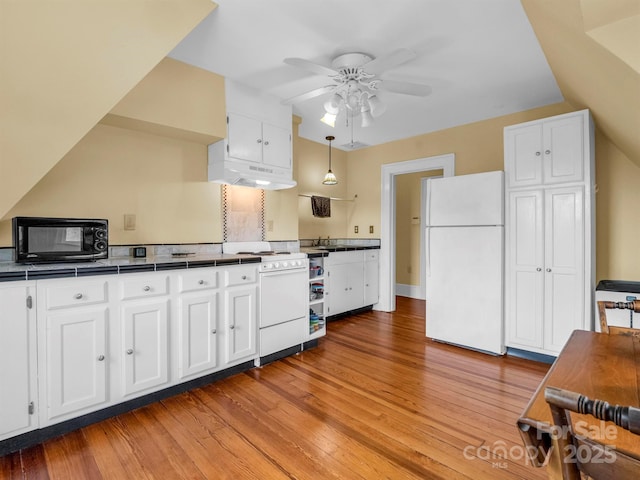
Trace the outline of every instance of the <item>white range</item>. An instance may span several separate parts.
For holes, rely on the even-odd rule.
[[[309,322],[308,261],[306,253],[294,252],[279,252],[273,251],[269,242],[227,242],[222,245],[223,254],[250,254],[262,257],[259,272],[259,308],[258,315],[259,337],[259,360],[255,365],[260,365],[279,358],[278,353],[283,352],[282,357],[291,354],[290,349],[300,349],[308,336]]]

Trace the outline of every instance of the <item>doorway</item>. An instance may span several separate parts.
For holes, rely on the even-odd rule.
[[[441,169],[443,177],[453,176],[455,169],[455,155],[452,153],[443,155],[382,165],[381,170],[381,238],[380,261],[380,293],[379,302],[374,309],[390,312],[395,310],[395,290],[396,268],[395,253],[396,249],[395,228],[396,195],[395,188],[395,175]]]

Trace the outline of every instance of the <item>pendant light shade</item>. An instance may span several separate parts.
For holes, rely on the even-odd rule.
[[[333,136],[327,136],[326,138],[329,142],[329,168],[327,173],[326,174],[322,183],[325,185],[334,185],[338,183],[336,178],[331,169],[331,142],[336,138]]]

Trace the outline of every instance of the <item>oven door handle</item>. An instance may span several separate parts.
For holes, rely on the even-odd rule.
[[[261,276],[266,277],[276,276],[290,274],[306,273],[307,269],[304,267],[300,268],[296,268],[284,270],[269,271],[265,271],[261,272],[260,273]]]

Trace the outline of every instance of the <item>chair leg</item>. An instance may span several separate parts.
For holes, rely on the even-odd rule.
[[[605,306],[605,302],[601,301],[597,302],[599,317],[601,332],[607,334],[609,334],[609,327],[607,322]]]

